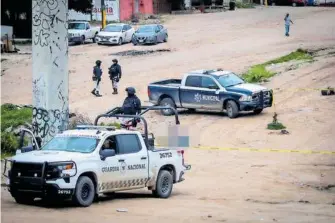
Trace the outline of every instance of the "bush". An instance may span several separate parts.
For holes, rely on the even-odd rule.
[[[9,156],[14,154],[18,147],[18,138],[14,133],[9,131],[4,131],[11,128],[12,128],[12,130],[22,125],[29,124],[31,124],[32,120],[32,108],[21,107],[11,104],[5,104],[1,105],[1,151],[2,157],[5,156]]]
[[[236,0],[235,6],[236,4],[236,8],[255,8],[255,4],[251,3],[245,3],[237,1]]]
[[[11,127],[15,128],[25,124],[25,123],[29,123],[29,125],[32,121],[32,108],[24,108],[26,107],[21,108],[15,105],[11,104],[4,104],[2,105],[1,106],[1,132],[2,132]]]
[[[16,149],[17,151],[18,145],[18,137],[17,137],[12,133],[2,132],[1,135],[1,154],[11,155],[15,154]]]
[[[272,130],[281,130],[287,128],[281,123],[270,123],[267,125],[267,129]]]
[[[266,66],[273,64],[276,64],[288,62],[294,60],[305,60],[309,61],[313,59],[313,57],[308,51],[299,48],[295,51],[289,54],[273,60],[269,61],[265,63],[253,66],[249,69],[246,73],[242,74],[243,77],[246,81],[251,83],[264,81],[271,77],[275,75],[275,73],[271,72],[266,69]]]

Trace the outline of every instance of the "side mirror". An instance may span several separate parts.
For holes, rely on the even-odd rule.
[[[116,154],[114,149],[105,149],[100,151],[100,157],[102,161],[103,159],[103,161],[108,157],[116,156],[114,155]]]

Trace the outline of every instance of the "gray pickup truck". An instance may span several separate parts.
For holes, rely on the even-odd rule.
[[[184,75],[183,79],[170,79],[156,82],[149,84],[148,91],[149,101],[155,105],[159,105],[164,106],[168,105],[174,108],[184,108],[192,110],[200,109],[218,111],[226,111],[230,119],[231,118],[236,118],[239,114],[240,111],[252,111],[256,114],[260,114],[264,108],[271,107],[273,100],[273,92],[271,90],[259,85],[246,83],[237,75],[230,71],[219,70],[198,70],[189,72]],[[164,115],[172,115],[171,110],[163,110],[160,112]]]

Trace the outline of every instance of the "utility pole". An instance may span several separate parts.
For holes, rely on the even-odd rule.
[[[55,0],[51,1],[39,0],[32,0],[32,49],[33,71],[33,117],[32,124],[34,134],[42,138],[42,145],[48,141],[56,134],[67,129],[69,118],[69,102],[68,94],[69,90],[68,81],[68,0]]]
[[[102,20],[101,18],[102,24],[102,29],[105,28],[106,24],[106,10],[105,1],[103,0],[101,0],[101,16]]]

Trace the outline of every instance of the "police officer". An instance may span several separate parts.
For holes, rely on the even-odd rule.
[[[118,94],[118,83],[121,78],[122,73],[121,68],[122,67],[118,64],[118,60],[117,59],[113,59],[112,61],[113,63],[109,69],[109,73],[111,81],[112,81],[113,89],[113,94]]]
[[[141,113],[141,103],[140,99],[134,94],[136,93],[135,88],[131,87],[127,87],[125,90],[127,92],[127,96],[125,99],[120,112],[121,113],[125,115],[137,115]],[[136,127],[136,123],[140,121],[138,120],[134,120],[130,118],[124,118],[123,120],[123,124],[125,124],[131,120],[133,120],[133,127]]]
[[[103,71],[102,73],[101,65],[101,61],[99,60],[96,61],[96,66],[93,67],[93,76],[92,80],[96,82],[96,84],[95,88],[90,92],[94,95],[98,97],[101,97],[102,95],[101,96],[99,92],[100,86],[101,78]]]

